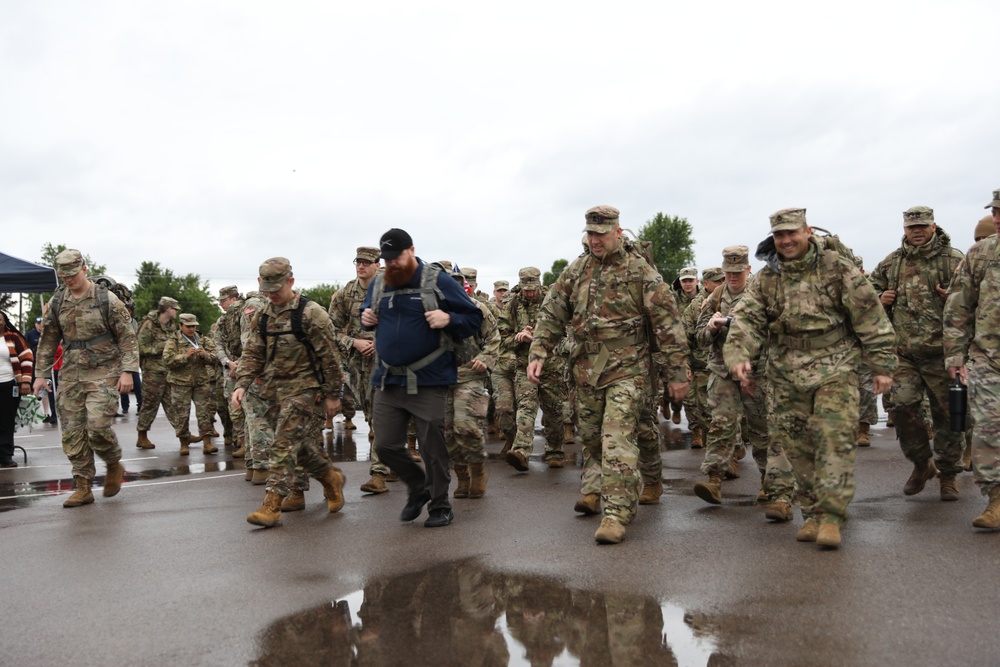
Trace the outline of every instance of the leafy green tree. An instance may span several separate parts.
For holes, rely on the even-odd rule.
[[[334,293],[340,289],[341,285],[337,283],[329,284],[325,283],[321,283],[311,288],[301,290],[301,294],[320,305],[325,309],[329,307],[331,299]]]
[[[564,259],[558,259],[553,262],[551,271],[544,272],[543,277],[543,285],[548,286],[552,285],[558,278],[561,273],[568,265],[568,260]]]
[[[42,309],[42,298],[46,304],[51,299],[52,293],[45,293],[39,294],[35,293],[30,295],[28,299],[30,304],[26,321],[34,322],[35,318],[41,315]],[[42,247],[41,258],[38,263],[44,266],[55,267],[55,257],[68,247],[62,244],[55,245],[47,242]],[[83,259],[89,276],[97,276],[107,273],[106,265],[94,263],[89,254],[84,254]]]
[[[201,281],[200,276],[196,274],[177,276],[169,269],[162,268],[158,262],[143,261],[136,273],[137,281],[132,288],[135,306],[135,318],[140,319],[148,312],[157,308],[159,300],[162,296],[171,296],[180,302],[180,312],[191,313],[197,316],[200,331],[204,334],[223,313],[216,300],[211,293],[208,281]]]
[[[693,230],[686,218],[671,216],[659,212],[639,230],[638,239],[650,242],[657,269],[666,281],[671,282],[682,267],[694,264],[695,258],[693,247],[695,242],[692,236]]]

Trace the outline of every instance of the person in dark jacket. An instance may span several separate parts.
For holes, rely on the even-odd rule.
[[[373,401],[374,445],[380,459],[407,484],[409,497],[401,515],[401,521],[412,521],[419,516],[424,505],[429,503],[429,516],[424,525],[428,527],[446,526],[454,519],[447,493],[450,481],[448,455],[444,434],[445,404],[449,386],[457,383],[457,365],[453,352],[441,347],[446,335],[456,340],[474,335],[481,327],[483,316],[477,305],[447,272],[439,272],[433,286],[436,308],[424,308],[428,300],[427,290],[421,290],[425,272],[434,270],[416,256],[411,236],[403,230],[394,228],[383,234],[380,243],[381,259],[385,261],[385,273],[373,280],[360,307],[363,327],[375,331],[376,364],[371,380],[375,389]],[[407,422],[413,416],[426,472],[412,460],[406,449]]]

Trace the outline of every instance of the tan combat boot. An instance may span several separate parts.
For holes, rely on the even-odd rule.
[[[739,464],[738,460],[735,456],[730,459],[726,469],[723,475],[724,479],[731,480],[740,478]]]
[[[574,511],[583,514],[594,515],[600,513],[601,507],[601,496],[595,493],[591,493],[585,495],[578,499],[574,506]]]
[[[973,521],[973,526],[978,528],[993,529],[1000,528],[1000,487],[993,487],[989,492],[989,502],[987,507],[982,514],[976,517]]]
[[[211,436],[207,435],[203,437],[203,454],[214,454],[218,452],[218,448],[213,445]]]
[[[500,452],[500,458],[505,458],[507,453],[510,451],[512,446],[515,439],[516,433],[513,429],[505,434],[505,442],[503,447]]]
[[[344,430],[356,430],[357,428],[356,426],[351,419],[345,419],[343,426]]]
[[[494,420],[489,422],[487,434],[490,435],[497,435],[499,431],[499,424],[497,420]]]
[[[224,436],[224,447],[228,447],[232,445],[233,443],[233,439],[231,435],[226,435],[228,436]]]
[[[972,471],[972,449],[970,444],[967,444],[963,452],[962,460],[963,464],[964,471]]]
[[[681,423],[681,414],[680,409],[675,409],[677,410],[672,410],[671,420],[673,424],[678,425]]]
[[[957,501],[959,498],[959,493],[956,482],[956,474],[946,474],[942,473],[940,476],[940,499],[943,501]]]
[[[517,470],[523,472],[529,470],[528,460],[524,453],[518,450],[510,450],[505,457],[505,461],[511,466]]]
[[[769,520],[777,522],[786,522],[791,520],[793,516],[792,508],[790,503],[784,500],[777,500],[765,506],[765,517]]]
[[[317,479],[324,486],[324,495],[327,500],[328,508],[330,513],[336,513],[344,506],[343,486],[345,478],[342,472],[334,466],[330,466],[324,477]]]
[[[291,490],[288,496],[283,499],[280,506],[281,512],[288,512],[304,510],[305,508],[305,504],[304,493],[300,490]]]
[[[625,534],[625,526],[611,516],[604,516],[599,528],[595,533],[595,540],[600,544],[616,544],[621,542]]]
[[[138,431],[138,437],[136,447],[142,449],[151,449],[155,448],[155,444],[151,442],[148,438],[148,430]]]
[[[658,504],[663,491],[663,487],[662,480],[658,480],[654,483],[644,485],[643,489],[638,501],[640,505]]]
[[[377,494],[388,492],[385,475],[378,473],[373,473],[369,481],[361,485],[360,490],[363,492]]]
[[[182,456],[186,456],[189,455],[189,450],[190,436],[179,436],[180,448],[180,452],[178,453]]]
[[[894,428],[894,420],[895,412],[896,411],[892,410],[887,411],[887,416],[886,427],[890,428]]]
[[[692,435],[691,448],[694,449],[699,449],[704,447],[704,436],[703,431],[700,427],[696,427],[691,430]]]
[[[803,526],[799,530],[796,535],[796,540],[802,542],[816,542],[819,530],[819,525],[817,521],[811,518],[806,520]]]
[[[468,465],[463,463],[455,463],[454,470],[457,481],[457,486],[454,492],[454,498],[467,498],[469,494],[470,482],[470,477]]]
[[[119,462],[108,464],[103,491],[103,497],[112,497],[118,494],[120,490],[125,470],[123,465]]]
[[[245,481],[252,482],[254,473],[254,469],[247,467],[245,470]]]
[[[95,501],[91,488],[90,480],[82,477],[75,477],[75,490],[73,494],[63,502],[63,507],[68,508],[76,507],[92,503]]]
[[[823,523],[819,525],[816,542],[819,546],[830,549],[835,549],[839,547],[841,543],[841,535],[839,525],[832,523]]]
[[[713,504],[721,504],[722,499],[721,495],[722,475],[718,473],[710,473],[708,482],[699,482],[694,485],[694,491],[697,496],[706,502]]]
[[[469,499],[475,499],[481,498],[485,495],[487,480],[488,478],[484,461],[477,463],[472,463],[468,464],[470,474]]]
[[[413,461],[419,463],[423,461],[417,449],[417,442],[415,437],[408,437],[407,442],[407,449]]]
[[[575,430],[573,424],[564,424],[563,433],[563,444],[575,444]]]
[[[870,425],[863,422],[859,422],[856,434],[856,445],[862,447],[866,447],[871,445],[870,435]]]
[[[265,469],[255,469],[253,472],[252,478],[251,480],[254,485],[262,485],[266,484],[269,477],[269,470]]]
[[[243,458],[245,455],[245,446],[243,442],[237,441],[237,448],[232,452],[233,458]]]
[[[937,470],[932,461],[928,460],[921,463],[915,463],[913,471],[904,486],[904,495],[915,495],[923,490],[927,482],[937,474]]]
[[[333,429],[333,425],[332,418],[328,417],[327,418],[324,426],[325,430],[331,430]]]
[[[280,495],[268,491],[260,508],[247,516],[247,521],[252,524],[265,527],[273,527],[280,523],[282,499]]]

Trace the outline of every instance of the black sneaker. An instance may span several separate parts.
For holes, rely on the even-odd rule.
[[[400,515],[400,520],[404,522],[414,521],[421,513],[423,506],[430,501],[430,495],[425,489],[418,492],[410,494],[407,502]]]
[[[454,520],[454,515],[451,509],[443,508],[439,508],[430,511],[429,517],[424,524],[425,527],[441,527],[449,525]]]
[[[4,462],[0,462],[0,468],[16,468],[19,466],[18,465],[15,461],[11,460],[11,461]]]

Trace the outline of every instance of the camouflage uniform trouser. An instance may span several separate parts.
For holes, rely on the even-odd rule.
[[[625,526],[636,516],[640,479],[637,467],[639,452],[637,441],[637,430],[643,403],[650,401],[646,376],[637,376],[623,379],[604,389],[578,388],[576,405],[579,438],[584,449],[584,468],[581,478],[581,494],[601,493],[604,505],[604,514],[615,518]]]
[[[497,363],[491,377],[494,393],[495,412],[501,432],[505,434],[514,431],[515,427],[514,392],[515,364],[513,360],[500,358]]]
[[[344,390],[345,400],[349,392],[353,399],[361,408],[365,420],[371,430],[373,429],[372,402],[374,388],[371,384],[371,375],[374,361],[374,357],[360,358],[359,354],[352,354],[344,365],[346,380],[344,384]],[[375,449],[372,440],[369,446],[369,474],[389,475],[391,471],[385,464],[381,462]],[[346,419],[352,419],[357,407],[350,417],[344,412]]]
[[[341,408],[340,414],[344,416],[345,420],[353,420],[357,412],[357,401],[355,393],[349,384],[345,383],[342,385]]]
[[[232,378],[226,373],[224,379],[224,393],[227,403],[229,415],[232,422],[235,441],[237,447],[245,445],[246,417],[242,405],[238,408],[234,407],[231,402],[232,394],[235,388],[236,379]]]
[[[512,449],[524,453],[525,457],[529,457],[533,449],[533,441],[535,433],[535,420],[541,404],[542,409],[543,433],[545,441],[544,460],[563,459],[565,455],[563,451],[563,423],[565,392],[562,368],[546,368],[547,364],[543,366],[539,384],[534,384],[528,380],[526,368],[517,367],[514,386],[517,405],[516,420],[516,434]]]
[[[247,469],[264,470],[269,469],[270,453],[274,438],[273,429],[266,420],[266,415],[268,404],[260,396],[258,386],[253,383],[244,395],[243,406],[246,422],[246,439],[245,460]]]
[[[986,362],[974,360],[968,363],[969,385],[969,411],[972,418],[972,458],[975,481],[985,496],[992,489],[1000,486],[1000,417],[1000,371]]]
[[[121,457],[121,451],[112,425],[118,406],[117,378],[99,381],[60,382],[57,396],[57,409],[62,428],[62,447],[72,465],[72,476],[93,480],[96,472],[94,454],[109,464],[118,462]]]
[[[296,480],[296,470],[297,466],[316,479],[323,478],[332,464],[322,446],[322,432],[326,417],[323,401],[319,400],[320,394],[318,388],[290,396],[282,396],[267,405],[264,419],[275,435],[271,450],[267,491],[285,497],[294,488],[304,490]]]
[[[190,436],[189,423],[192,400],[195,405],[195,411],[199,434],[203,437],[212,431],[212,425],[215,408],[215,384],[211,382],[206,384],[191,386],[174,384],[170,385],[170,395],[173,411],[177,418],[175,426],[175,433],[178,437]]]
[[[643,378],[642,386],[646,388],[645,399],[640,405],[636,430],[636,442],[639,450],[638,457],[638,465],[643,486],[657,485],[662,479],[662,455],[657,410],[657,401],[660,391],[658,387],[650,385],[648,378]]]
[[[229,439],[233,437],[234,424],[231,418],[229,408],[225,383],[225,379],[220,371],[219,377],[212,380],[213,404],[212,408],[213,412],[213,425],[214,423],[214,414],[218,414],[222,423],[225,437]]]
[[[777,379],[770,384],[774,414],[770,422],[769,436],[772,442],[781,447],[791,465],[797,485],[796,499],[805,518],[813,518],[821,523],[843,524],[846,520],[847,508],[855,492],[856,431],[859,411],[858,378],[856,371],[833,377],[817,387],[804,389]]]
[[[172,427],[176,428],[176,420],[170,400],[169,386],[167,382],[165,372],[148,372],[142,374],[143,388],[143,404],[137,419],[137,431],[148,431],[151,427],[161,404],[163,405],[164,412]]]
[[[711,419],[708,412],[707,403],[707,389],[710,372],[706,369],[693,369],[689,392],[682,402],[686,413],[689,430],[700,429],[706,433]]]
[[[962,460],[963,436],[950,430],[948,387],[950,378],[942,357],[935,357],[918,361],[899,355],[899,364],[893,375],[892,400],[895,411],[895,425],[902,451],[908,460],[919,464],[928,461],[933,455],[938,470],[946,474],[957,474],[963,471]],[[932,453],[923,413],[922,402],[925,394],[929,400],[934,431],[934,445]]]
[[[859,370],[859,403],[860,407],[859,416],[859,423],[864,423],[870,425],[878,423],[877,400],[873,390],[873,375],[867,365],[862,364]]]
[[[449,387],[446,401],[445,424],[445,438],[451,464],[481,463],[487,460],[484,438],[489,399],[485,386],[485,379],[474,379]]]

